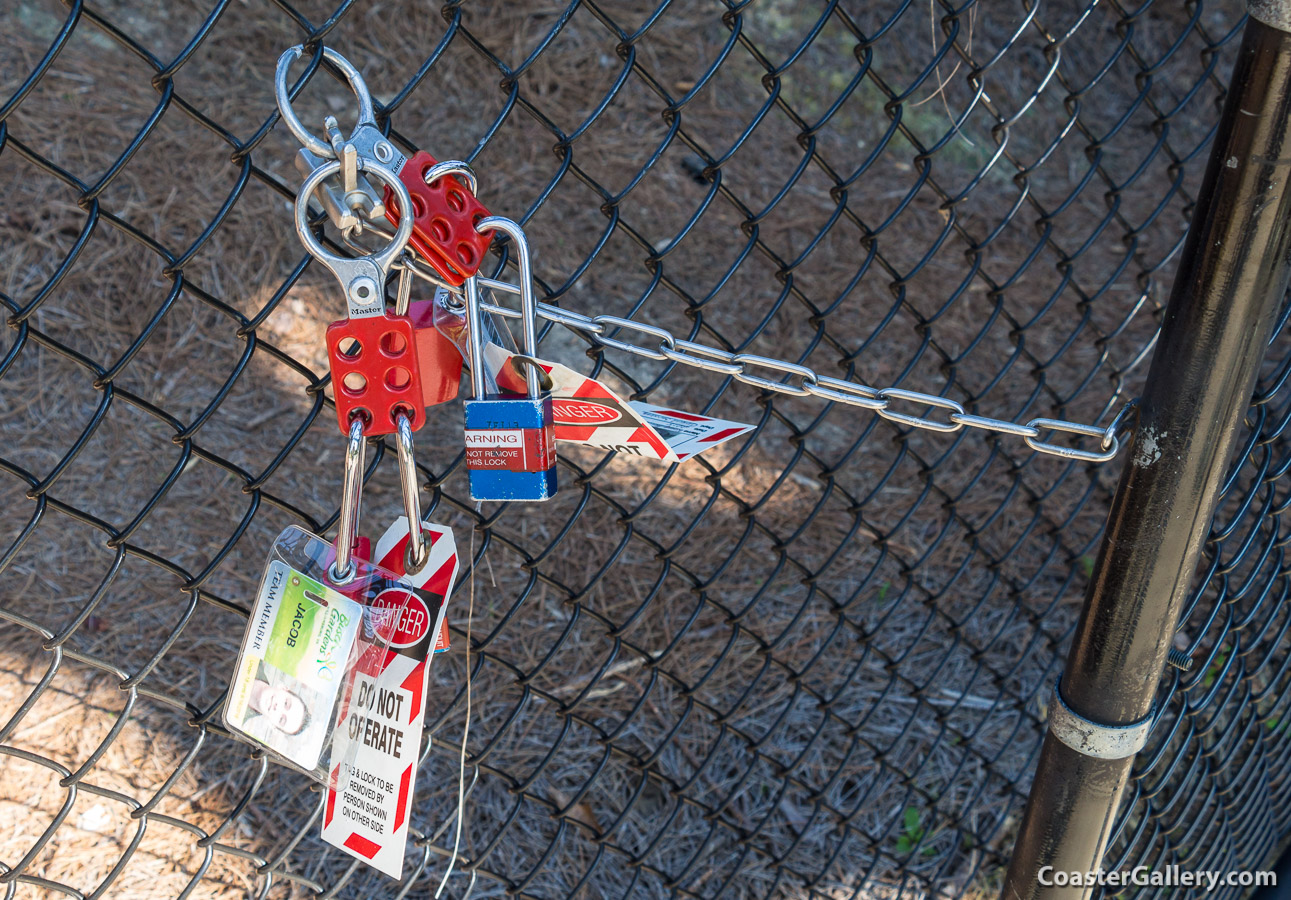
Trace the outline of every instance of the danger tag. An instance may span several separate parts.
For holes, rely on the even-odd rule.
[[[322,832],[323,840],[396,879],[401,878],[422,736],[428,675],[427,657],[445,629],[444,613],[460,565],[451,529],[422,523],[429,547],[428,559],[414,575],[404,574],[408,539],[407,518],[399,517],[377,543],[375,555],[381,566],[403,577],[399,581],[414,589],[393,588],[377,595],[370,606],[371,626],[388,646],[383,655],[365,657],[357,669],[334,733]]]
[[[659,460],[669,463],[683,462],[706,450],[751,432],[755,426],[657,406],[639,401],[625,401],[603,384],[561,364],[538,360],[539,367],[550,376],[555,440],[622,452],[626,455]],[[511,363],[515,356],[497,344],[488,343],[483,350],[486,363],[502,389],[519,393],[525,390],[523,374]],[[468,431],[467,450],[468,467],[481,467],[472,461],[472,442]]]

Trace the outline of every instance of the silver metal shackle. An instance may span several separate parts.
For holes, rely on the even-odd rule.
[[[465,281],[463,286],[465,295],[467,324],[467,341],[472,391],[473,398],[477,400],[484,399],[486,394],[483,352],[482,322],[478,289],[476,277],[472,276]]]
[[[517,223],[504,217],[490,216],[479,221],[476,226],[477,232],[502,231],[515,243],[519,275],[519,292],[521,300],[521,310],[523,353],[531,359],[537,358],[537,304],[532,287],[531,262],[528,243],[523,231]],[[472,277],[465,283],[465,289],[469,327],[468,344],[471,353],[472,387],[478,400],[484,396],[484,374],[479,324],[482,323],[477,281]],[[524,367],[527,395],[535,400],[542,394],[542,384],[536,366],[531,364]]]
[[[359,519],[366,443],[363,418],[356,415],[351,421],[345,457],[342,497],[335,548],[335,560],[328,572],[329,579],[336,584],[344,584],[353,579],[355,573],[352,558],[354,541]]]
[[[419,570],[427,561],[427,549],[422,524],[418,481],[413,452],[413,432],[407,415],[402,412],[396,415],[396,444],[401,492],[405,513],[408,520],[409,540],[405,557],[405,573],[411,574]]]

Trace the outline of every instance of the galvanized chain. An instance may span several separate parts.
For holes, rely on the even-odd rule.
[[[1022,423],[972,414],[960,402],[943,396],[896,387],[876,388],[854,381],[822,375],[803,364],[756,354],[729,351],[676,337],[664,328],[610,315],[588,316],[539,301],[538,316],[589,336],[595,343],[654,361],[668,361],[711,371],[763,390],[799,397],[811,396],[869,410],[894,423],[949,435],[968,427],[1019,437],[1036,452],[1079,461],[1105,463],[1115,458],[1120,448],[1120,436],[1131,427],[1136,400],[1124,402],[1106,427],[1040,416]],[[406,251],[395,265],[458,296],[461,289],[446,283]],[[360,228],[345,229],[342,240],[357,253],[371,252],[356,241],[361,232],[387,238],[391,234],[379,225],[371,222]],[[1042,438],[1054,432],[1098,439],[1097,451],[1062,445]],[[498,291],[518,293],[517,285],[477,275],[479,285]],[[481,309],[508,318],[520,318],[521,312],[495,303],[481,302]],[[912,409],[922,406],[946,411],[943,419],[932,418],[931,410],[918,414],[898,410],[901,403]],[[630,342],[614,335],[632,331],[651,339],[652,345]],[[785,375],[784,381],[753,373],[754,368]]]

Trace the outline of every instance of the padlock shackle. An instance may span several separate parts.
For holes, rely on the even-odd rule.
[[[463,285],[466,303],[468,364],[471,378],[472,397],[477,400],[485,398],[486,393],[483,351],[482,323],[479,294],[476,277],[467,278]]]
[[[364,434],[364,419],[357,415],[351,421],[346,452],[342,491],[342,496],[335,547],[335,561],[327,573],[330,580],[336,584],[345,584],[354,577],[355,568],[351,559],[360,511],[366,441]]]
[[[275,75],[275,96],[280,114],[285,124],[302,145],[316,156],[328,159],[335,159],[336,154],[331,144],[310,134],[292,108],[287,81],[289,69],[292,63],[304,55],[304,45],[296,45],[285,51],[278,59]],[[354,131],[365,125],[376,127],[374,107],[370,92],[360,72],[344,57],[334,49],[323,45],[322,52],[324,57],[341,71],[347,80],[358,101],[359,112]]]
[[[342,162],[331,160],[313,171],[306,179],[297,195],[294,210],[296,231],[306,250],[330,270],[342,285],[346,295],[348,315],[352,318],[382,315],[385,309],[385,284],[394,263],[407,245],[413,229],[413,217],[402,217],[391,242],[382,251],[356,258],[342,257],[325,249],[309,227],[309,199],[326,178],[341,170]],[[391,188],[402,208],[411,208],[411,198],[406,188],[395,173],[380,163],[368,157],[358,157],[358,170],[375,176]]]
[[[530,357],[537,358],[537,305],[532,286],[531,263],[529,247],[523,231],[517,223],[502,216],[490,216],[479,221],[476,225],[477,232],[499,231],[507,235],[515,244],[519,276],[519,290],[521,306],[523,353]],[[483,361],[481,356],[476,356],[475,337],[475,323],[480,321],[478,286],[473,287],[476,294],[473,310],[471,302],[471,290],[467,292],[468,313],[472,336],[472,387],[477,388],[475,360],[480,360],[478,386],[483,387]],[[535,400],[541,396],[541,382],[533,367],[526,367],[525,372],[527,396]],[[484,396],[481,390],[474,395],[479,400]]]
[[[425,537],[421,525],[421,514],[419,488],[413,452],[413,434],[411,424],[407,416],[401,413],[396,416],[396,444],[401,492],[409,529],[409,539],[405,560],[405,572],[411,573],[419,570],[427,560]]]

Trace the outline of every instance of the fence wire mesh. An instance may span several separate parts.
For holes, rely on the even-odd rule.
[[[546,328],[540,351],[650,401],[757,424],[749,438],[675,468],[575,446],[562,448],[559,498],[538,507],[468,502],[457,405],[433,408],[417,442],[427,504],[474,561],[449,613],[455,649],[435,661],[409,862],[398,886],[320,843],[321,793],[223,734],[217,716],[269,540],[290,522],[327,533],[338,515],[342,444],[331,410],[322,330],[344,310],[334,280],[305,256],[290,227],[294,142],[276,122],[272,65],[286,46],[325,39],[364,71],[396,143],[473,163],[486,205],[525,224],[543,300],[574,312],[629,317],[723,349],[785,358],[827,374],[948,396],[973,413],[1018,421],[1040,416],[1102,424],[1139,389],[1241,30],[1239,4],[726,2],[447,3],[194,0],[150,5],[16,0],[1,7],[0,286],[9,324],[1,351],[0,878],[8,896],[428,896],[446,876],[450,896],[983,897],[997,893],[1118,467],[1043,456],[1008,434],[931,434],[834,403],[768,393],[707,372],[630,357],[558,326]],[[1288,834],[1286,489],[1289,346],[1280,328],[1179,640],[1197,664],[1166,679],[1163,720],[1138,763],[1109,861],[1212,868],[1261,865]],[[395,455],[379,442],[370,453],[363,528],[375,533],[400,510]],[[349,89],[320,66],[297,101],[305,122],[352,115]],[[467,788],[460,842],[455,832],[459,776]]]

